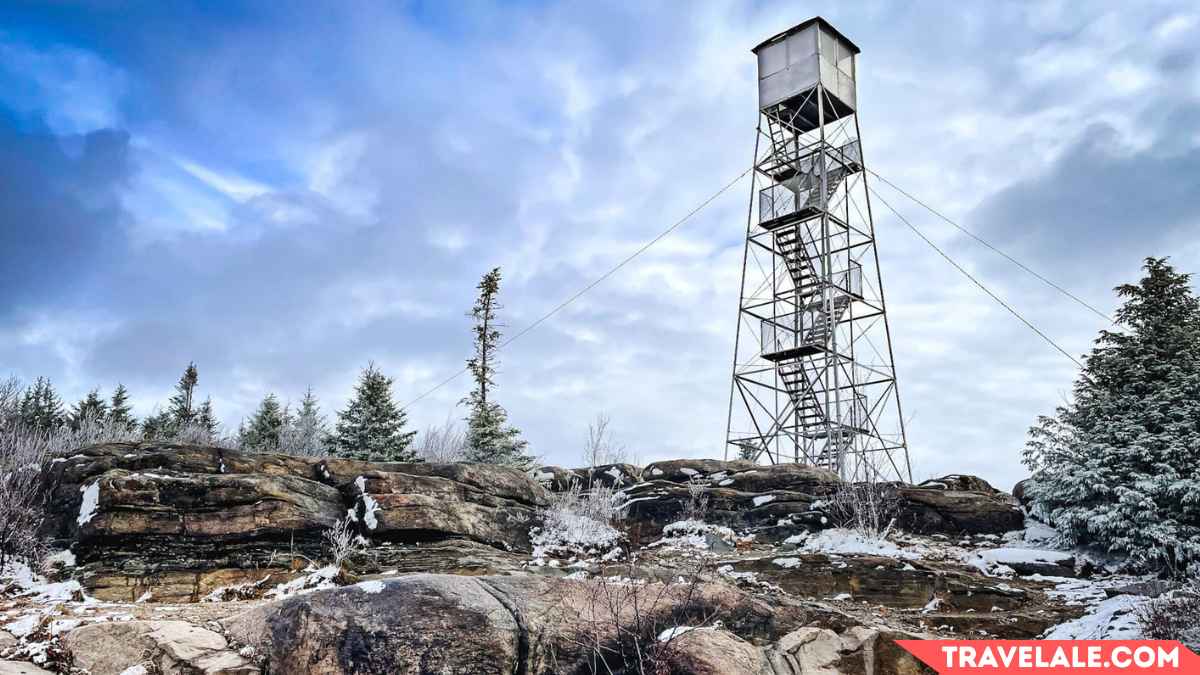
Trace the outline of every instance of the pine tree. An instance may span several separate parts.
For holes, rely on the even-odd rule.
[[[176,431],[185,427],[192,422],[196,413],[193,403],[194,391],[198,381],[198,371],[194,363],[189,363],[176,386],[176,392],[170,399],[168,411],[171,427]]]
[[[321,412],[319,404],[310,386],[301,401],[297,415],[286,428],[281,439],[280,452],[300,456],[318,457],[325,455],[329,434],[325,417]]]
[[[274,452],[279,448],[280,436],[286,424],[286,410],[279,404],[278,400],[274,394],[268,394],[262,401],[254,415],[246,426],[241,430],[240,443],[246,449],[259,452]]]
[[[514,466],[525,469],[532,465],[533,459],[524,452],[528,443],[520,438],[520,430],[508,424],[507,411],[491,398],[495,385],[494,380],[498,363],[496,354],[501,335],[497,314],[503,307],[498,301],[501,277],[500,268],[495,268],[484,276],[478,286],[479,295],[469,315],[474,319],[474,355],[466,362],[476,386],[462,402],[468,406],[467,429],[467,461]]]
[[[199,408],[195,417],[195,422],[204,432],[210,436],[215,436],[219,428],[219,422],[216,417],[212,403],[211,397],[207,397]]]
[[[91,422],[99,422],[106,419],[108,411],[108,403],[100,397],[97,389],[93,389],[82,399],[74,405],[69,416],[69,423],[72,429],[79,430],[84,423]]]
[[[115,425],[120,424],[124,424],[127,429],[131,430],[137,427],[137,420],[132,414],[132,409],[129,403],[129,395],[128,391],[124,385],[119,383],[114,391],[108,406],[108,421]]]
[[[141,429],[143,438],[147,441],[165,441],[174,437],[176,430],[174,427],[172,417],[169,411],[159,411],[156,406],[155,410],[141,422]]]
[[[33,386],[26,390],[22,399],[19,410],[20,419],[25,426],[31,429],[45,431],[56,429],[61,426],[65,420],[62,401],[58,396],[48,378],[39,377]]]
[[[334,454],[342,457],[372,461],[409,462],[421,461],[415,452],[410,447],[416,431],[404,431],[407,421],[407,414],[393,402],[391,392],[392,380],[384,375],[371,363],[363,371],[353,397],[345,409],[339,412],[335,436],[333,440]]]
[[[1072,400],[1032,428],[1023,459],[1034,472],[1027,492],[1039,513],[1057,527],[1071,543],[1099,546],[1131,557],[1137,563],[1180,570],[1200,559],[1200,423],[1200,302],[1190,288],[1190,275],[1178,273],[1163,259],[1150,258],[1145,261],[1145,277],[1137,284],[1120,285],[1116,290],[1125,302],[1115,315],[1121,332],[1102,330],[1073,389]]]

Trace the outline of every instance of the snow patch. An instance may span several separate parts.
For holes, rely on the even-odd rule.
[[[80,510],[77,520],[77,525],[82,526],[91,521],[98,509],[99,499],[99,482],[98,480],[89,485],[81,486],[80,490],[83,494]]]
[[[776,495],[761,495],[753,498],[753,506],[758,507],[771,502],[776,499]]]
[[[854,530],[839,528],[834,528],[803,537],[789,537],[785,543],[799,544],[798,550],[815,553],[822,553],[830,555],[871,555],[901,559],[918,559],[925,553],[921,547],[903,548],[881,537],[870,536]]]
[[[728,527],[714,525],[695,520],[685,520],[671,523],[662,528],[664,537],[652,543],[648,547],[681,548],[692,548],[706,550],[710,548],[713,539],[719,539],[732,546],[736,537],[735,531]]]
[[[693,469],[685,467],[680,468],[680,472],[687,476],[691,477],[698,476],[699,472]]]
[[[339,570],[334,566],[327,566],[316,570],[307,575],[279,585],[267,592],[264,597],[268,599],[280,599],[337,587],[334,582]]]
[[[651,470],[651,475],[654,476],[658,476],[663,475],[664,472],[660,469],[656,467]]]
[[[46,558],[46,562],[48,566],[75,567],[77,563],[75,554],[69,550],[63,550],[53,554]]]
[[[378,521],[376,515],[380,508],[376,500],[366,492],[365,480],[365,476],[360,476],[355,479],[355,484],[359,489],[364,508],[363,522],[370,530],[374,530],[378,525]]]
[[[367,581],[360,582],[355,586],[367,594],[376,594],[381,593],[384,589],[384,582],[377,580],[369,580]]]
[[[1147,601],[1144,597],[1127,595],[1119,595],[1104,600],[1094,605],[1080,618],[1060,624],[1050,629],[1044,634],[1043,639],[1054,640],[1127,640],[1142,639],[1142,635],[1135,610],[1137,606]]]
[[[149,675],[149,671],[142,665],[136,665],[125,669],[118,675]]]

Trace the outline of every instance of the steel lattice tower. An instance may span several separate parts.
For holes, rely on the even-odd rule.
[[[833,469],[848,480],[911,479],[905,436],[856,111],[855,58],[860,49],[819,16],[804,22],[755,46],[759,75],[759,116],[730,399],[726,454],[772,463],[799,462]]]

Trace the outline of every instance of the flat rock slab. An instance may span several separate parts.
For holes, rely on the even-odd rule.
[[[159,621],[132,621],[96,623],[77,628],[66,635],[65,640],[75,657],[77,665],[88,670],[93,675],[120,675],[126,670],[140,665],[152,672],[159,672],[165,675],[258,675],[257,667],[230,649],[226,639],[219,634],[184,621],[163,620]]]
[[[54,674],[31,663],[15,661],[0,660],[0,675],[54,675]]]

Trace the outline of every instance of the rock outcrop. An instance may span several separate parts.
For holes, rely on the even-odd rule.
[[[545,466],[530,473],[488,465],[375,463],[243,453],[217,448],[144,444],[104,444],[55,460],[44,474],[53,508],[44,533],[61,548],[69,546],[54,593],[0,586],[0,613],[16,618],[4,654],[33,658],[53,640],[93,675],[138,673],[242,675],[376,673],[619,673],[628,659],[650,659],[662,672],[797,675],[801,673],[910,674],[931,672],[895,644],[896,640],[938,636],[1032,638],[1085,610],[1049,594],[1054,578],[1077,573],[1072,555],[1004,546],[1036,543],[1003,534],[1023,527],[1023,514],[1010,497],[973,476],[952,475],[915,485],[888,483],[876,486],[902,534],[866,542],[839,528],[847,486],[828,470],[798,465],[761,466],[742,461],[680,460],[574,469]],[[531,532],[544,536],[543,509],[571,485],[620,489],[626,502],[625,517],[604,547],[533,551]],[[321,567],[324,533],[346,520],[368,545],[337,566]],[[563,528],[608,527],[574,513]],[[23,605],[39,593],[47,599],[30,614]],[[694,516],[702,501],[704,522],[678,522]]]
[[[381,556],[414,564],[414,550],[419,543],[474,542],[495,550],[502,560],[473,566],[480,571],[503,570],[503,551],[529,551],[529,530],[548,493],[520,470],[485,465],[372,463],[335,459],[312,459],[202,447],[113,443],[91,447],[53,463],[46,475],[55,517],[46,522],[46,534],[71,547],[80,565],[78,576],[90,594],[100,599],[131,602],[140,598],[171,601],[196,601],[224,587],[289,580],[310,560],[322,557],[322,534],[351,512],[359,532],[390,555]],[[444,557],[430,563],[430,568],[451,572]]]

